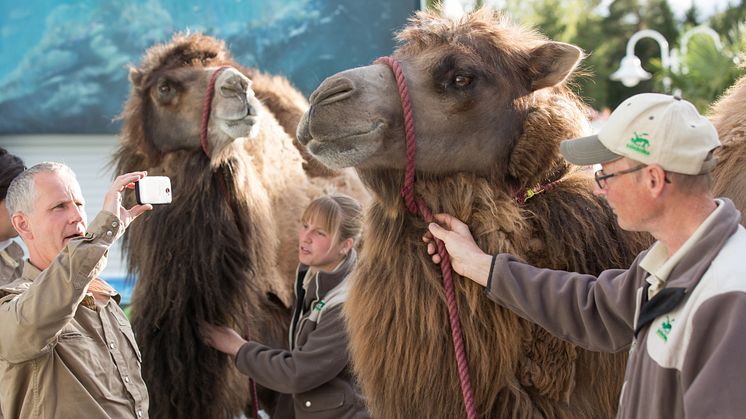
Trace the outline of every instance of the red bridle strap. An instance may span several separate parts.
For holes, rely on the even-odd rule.
[[[416,199],[414,191],[415,169],[416,138],[411,105],[406,80],[399,62],[393,58],[388,56],[379,58],[373,62],[385,64],[391,68],[396,80],[403,111],[405,127],[406,153],[406,162],[404,179],[401,194],[409,211],[415,215],[419,215],[428,223],[433,222],[434,218],[430,210],[422,200]],[[449,256],[442,241],[435,239],[438,252],[441,259],[440,267],[442,272],[452,336],[462,394],[468,418],[473,419],[477,417],[468,364],[464,347],[463,338],[459,316],[451,265]]]

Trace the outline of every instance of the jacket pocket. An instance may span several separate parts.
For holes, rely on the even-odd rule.
[[[295,396],[295,401],[296,409],[301,411],[310,413],[317,412],[322,412],[340,408],[344,405],[345,399],[344,391],[336,389],[331,389],[327,386],[321,386],[321,387]]]
[[[124,334],[130,345],[135,354],[136,354],[138,363],[142,363],[142,356],[138,346],[130,323],[123,311],[117,307],[111,309],[113,314],[117,321],[120,331]]]

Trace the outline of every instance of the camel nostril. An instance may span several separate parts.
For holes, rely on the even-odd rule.
[[[296,132],[296,137],[299,143],[304,146],[308,144],[312,138],[309,130],[308,117],[309,113],[313,110],[312,106],[301,118],[298,124]]]
[[[312,104],[328,104],[345,99],[353,94],[355,87],[353,83],[348,79],[339,77],[330,80],[328,79],[320,85],[318,89],[313,93],[310,100]]]
[[[238,96],[242,94],[242,90],[237,86],[232,84],[226,83],[220,86],[220,92],[222,96],[229,97]]]
[[[248,86],[249,88],[248,80],[242,77],[237,76],[233,76],[223,81],[218,85],[219,91],[223,97],[243,96],[249,91]]]

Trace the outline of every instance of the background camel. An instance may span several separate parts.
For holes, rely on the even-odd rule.
[[[409,87],[417,137],[416,192],[433,212],[449,212],[468,223],[480,247],[491,253],[511,252],[538,266],[592,273],[611,267],[628,266],[647,239],[622,233],[605,201],[592,195],[592,179],[567,164],[558,152],[560,140],[587,134],[583,104],[564,86],[583,54],[574,46],[550,41],[532,30],[521,28],[488,11],[479,11],[455,21],[420,11],[398,35],[400,46],[392,56],[401,62]],[[405,158],[402,108],[392,70],[382,63],[341,72],[325,80],[310,97],[311,107],[298,127],[298,138],[317,157],[330,167],[354,167],[374,196],[366,214],[366,232],[346,311],[350,331],[353,365],[375,418],[452,418],[465,416],[449,328],[440,270],[430,262],[421,239],[427,224],[407,211],[400,196]],[[481,287],[470,281],[456,279],[456,290],[478,416],[493,418],[601,418],[614,416],[624,368],[624,355],[597,354],[568,344],[483,297]],[[523,204],[515,199],[536,185],[552,185]]]
[[[133,298],[132,321],[142,352],[143,375],[150,391],[150,416],[160,418],[224,418],[238,415],[248,404],[249,394],[246,377],[239,376],[229,358],[202,344],[199,329],[202,322],[232,325],[254,339],[279,347],[285,346],[294,271],[296,265],[297,229],[301,212],[312,197],[335,188],[359,196],[365,193],[355,174],[319,170],[311,180],[302,166],[304,162],[290,135],[306,107],[306,100],[285,80],[234,64],[222,41],[198,34],[174,36],[170,43],[149,48],[138,68],[130,69],[131,93],[122,113],[123,123],[120,147],[114,158],[118,173],[146,169],[152,175],[167,175],[172,179],[173,203],[155,209],[128,228],[125,244],[130,272],[138,276]],[[220,66],[231,66],[216,77],[207,134],[206,154],[200,144],[203,109],[210,79]]]
[[[717,130],[723,145],[718,151],[719,161],[713,173],[714,179],[713,189],[716,196],[726,196],[733,200],[735,205],[742,213],[746,212],[746,112],[746,76],[739,79],[720,99],[712,108],[710,117]],[[746,217],[742,216],[741,224],[746,226]]]

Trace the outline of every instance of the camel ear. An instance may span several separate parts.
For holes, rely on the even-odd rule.
[[[143,76],[143,72],[139,71],[138,69],[134,67],[130,67],[129,70],[129,79],[133,86],[139,87],[142,81]]]
[[[530,74],[535,75],[530,88],[534,91],[547,87],[554,86],[564,81],[573,71],[581,60],[583,53],[581,49],[573,45],[559,42],[548,42],[543,45],[534,49],[531,53],[530,68]]]

